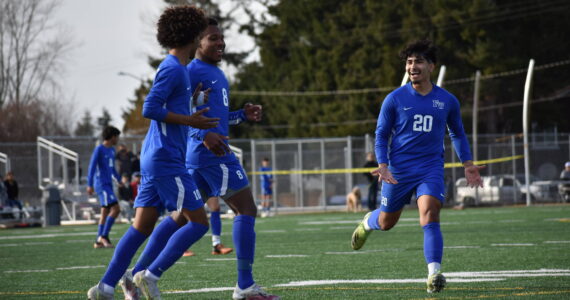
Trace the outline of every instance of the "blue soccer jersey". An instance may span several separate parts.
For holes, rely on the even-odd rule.
[[[382,105],[377,124],[375,149],[378,163],[387,163],[394,175],[424,172],[425,168],[440,167],[443,172],[444,156],[444,137],[447,129],[448,129],[458,156],[462,162],[472,159],[467,139],[462,124],[458,100],[452,94],[434,84],[431,93],[423,96],[413,89],[412,84],[408,84],[395,90],[387,96]]]
[[[90,161],[87,179],[88,187],[93,187],[97,190],[104,186],[112,185],[112,177],[115,177],[116,181],[120,181],[120,178],[115,168],[115,149],[112,147],[107,147],[102,144],[95,148]]]
[[[190,139],[188,142],[186,157],[186,167],[190,169],[210,166],[234,162],[238,161],[233,153],[220,157],[216,156],[203,145],[203,140],[207,133],[211,131],[227,137],[229,133],[229,125],[236,125],[247,119],[243,109],[232,112],[229,111],[229,84],[222,70],[216,66],[204,62],[198,59],[194,59],[187,67],[189,73],[192,74],[191,79],[192,86],[196,86],[201,83],[204,90],[211,88],[209,95],[208,102],[204,105],[197,107],[197,111],[209,106],[210,110],[203,115],[214,118],[220,118],[218,127],[208,129],[202,129],[190,128],[189,133]]]
[[[192,93],[189,75],[185,66],[181,64],[175,56],[169,54],[159,65],[152,88],[143,105],[143,116],[151,120],[150,126],[144,141],[141,153],[141,175],[153,177],[172,176],[188,173],[185,167],[185,157],[188,132],[188,126],[162,122],[169,111],[177,114],[190,115],[190,106]]]

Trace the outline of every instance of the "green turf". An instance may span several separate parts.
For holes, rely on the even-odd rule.
[[[425,280],[427,272],[423,256],[423,233],[418,223],[416,210],[406,210],[397,226],[389,232],[374,232],[361,251],[353,252],[350,248],[350,235],[364,213],[335,213],[280,216],[257,220],[257,246],[254,273],[257,282],[285,299],[471,299],[475,298],[502,299],[570,299],[570,206],[537,206],[532,207],[482,208],[457,211],[447,209],[442,212],[442,227],[446,247],[470,246],[466,248],[445,248],[443,273],[518,270],[563,269],[566,275],[547,276],[538,273],[536,277],[503,277],[504,280],[491,282],[450,282],[443,293],[432,295],[426,293],[424,283],[350,283],[287,287],[276,286],[295,281],[322,280],[412,279]],[[92,242],[97,226],[80,226],[0,230],[0,299],[86,299],[85,292],[100,279],[113,252],[109,249],[92,249]],[[210,237],[207,236],[191,248],[198,254],[194,257],[183,257],[180,262],[163,275],[159,285],[165,299],[231,299],[231,291],[172,294],[168,292],[234,286],[236,277],[235,262],[209,259],[235,258],[235,254],[221,257],[210,255]],[[223,242],[231,247],[231,221],[223,220]],[[128,226],[120,223],[114,227],[111,237],[116,242]],[[269,255],[298,255],[294,257],[266,257]],[[22,236],[56,235],[37,238],[22,238]],[[118,286],[115,299],[122,299],[122,294]],[[495,244],[530,244],[527,246],[499,245]],[[92,268],[58,269],[87,266]],[[33,270],[41,272],[13,272]]]

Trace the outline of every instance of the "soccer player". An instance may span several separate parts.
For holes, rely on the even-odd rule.
[[[262,202],[262,210],[261,217],[266,217],[270,216],[270,209],[272,193],[273,175],[271,174],[261,174],[260,177],[261,186]],[[262,163],[260,170],[261,172],[265,172],[272,171],[272,169],[270,166],[270,162],[269,158],[263,158]]]
[[[201,198],[194,182],[185,167],[186,146],[188,134],[188,126],[205,129],[218,126],[218,119],[203,116],[207,108],[190,115],[191,84],[186,66],[195,50],[197,37],[208,25],[203,11],[193,6],[177,6],[166,9],[160,17],[157,26],[157,39],[162,46],[168,50],[168,55],[161,63],[157,71],[153,85],[143,105],[143,116],[152,120],[143,145],[141,156],[141,167],[142,179],[135,205],[137,210],[134,222],[121,239],[118,244],[113,257],[101,281],[88,291],[88,299],[113,299],[114,288],[121,277],[126,277],[131,273],[125,272],[132,258],[140,246],[152,232],[161,210],[165,208],[172,212],[172,217],[167,217],[162,223],[172,225],[174,232],[166,235],[166,245],[147,268],[136,273],[134,279],[128,278],[125,295],[126,299],[138,299],[137,289],[133,286],[133,282],[147,299],[160,299],[157,282],[161,275],[181,257],[183,252],[206,233],[208,229],[208,222]],[[175,219],[184,219],[186,224],[176,224]],[[163,235],[152,235],[156,239],[160,239]],[[152,238],[149,243],[154,242]]]
[[[374,230],[387,231],[396,225],[405,205],[410,203],[411,196],[416,193],[420,222],[424,232],[424,254],[428,269],[427,289],[428,293],[439,292],[444,288],[446,281],[441,272],[441,264],[443,252],[443,240],[439,222],[440,211],[445,197],[444,176],[444,136],[448,128],[457,153],[465,169],[465,176],[470,186],[482,186],[479,170],[485,167],[473,164],[468,142],[462,124],[458,100],[450,93],[432,83],[430,77],[436,63],[436,50],[429,40],[421,40],[408,45],[399,55],[405,62],[406,70],[412,82],[390,93],[383,102],[377,123],[375,151],[379,167],[371,173],[377,175],[382,182],[381,203],[380,208],[368,213],[352,234],[352,249],[357,250],[363,246],[370,233]]]
[[[108,236],[115,221],[120,212],[120,207],[116,196],[113,189],[113,177],[121,187],[122,186],[121,179],[115,168],[115,151],[114,146],[118,143],[120,132],[118,129],[112,126],[107,126],[102,133],[103,142],[94,149],[89,166],[87,180],[87,194],[92,195],[96,192],[100,201],[101,211],[98,227],[98,232],[96,240],[94,244],[94,248],[112,248],[113,246]]]
[[[236,214],[233,225],[233,238],[237,260],[237,270],[238,276],[237,285],[233,293],[233,299],[281,299],[277,296],[268,294],[254,282],[252,271],[252,265],[254,261],[255,239],[254,227],[257,210],[246,174],[235,155],[231,152],[227,141],[228,137],[229,125],[236,125],[243,121],[260,121],[262,109],[259,105],[246,104],[241,110],[229,112],[229,85],[224,73],[218,66],[222,58],[225,48],[224,37],[216,20],[210,18],[208,27],[202,34],[196,53],[196,58],[189,64],[188,69],[192,76],[192,84],[202,83],[207,88],[211,89],[207,106],[211,109],[204,115],[220,118],[220,125],[214,128],[205,130],[197,129],[190,129],[190,138],[188,142],[186,165],[190,173],[194,179],[204,199],[217,196],[222,198]]]

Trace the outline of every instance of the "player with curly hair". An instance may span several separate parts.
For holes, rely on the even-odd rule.
[[[181,257],[184,251],[203,236],[208,230],[208,221],[198,189],[185,167],[185,157],[188,132],[188,126],[205,129],[217,126],[219,119],[204,117],[205,108],[191,115],[190,99],[201,91],[198,85],[193,96],[190,79],[186,67],[195,50],[198,36],[207,26],[207,21],[203,11],[193,6],[177,6],[166,9],[159,19],[157,41],[168,50],[168,54],[158,68],[153,85],[143,105],[143,116],[152,120],[141,152],[141,168],[142,178],[137,197],[135,201],[136,215],[134,222],[118,243],[114,254],[104,275],[99,283],[88,291],[88,299],[114,299],[114,290],[117,283],[123,277],[126,299],[139,299],[138,288],[147,299],[160,299],[157,282],[161,275]],[[134,279],[130,277],[131,273],[126,271],[136,251],[153,231],[156,222],[164,207],[173,213],[157,227],[158,234],[153,234],[149,243],[166,236],[167,241],[159,253],[152,253],[151,263],[147,268],[136,273]],[[175,223],[177,219],[185,219],[184,224]],[[160,234],[160,231],[174,231],[168,234]]]

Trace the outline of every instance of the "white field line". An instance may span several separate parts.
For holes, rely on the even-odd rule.
[[[23,245],[44,245],[53,244],[53,242],[25,242],[27,243],[23,243]]]
[[[104,265],[98,265],[96,266],[80,266],[64,267],[56,268],[56,270],[69,270],[86,269],[103,268],[107,267]]]
[[[267,255],[264,257],[269,258],[293,258],[308,257],[308,255],[295,255],[292,254],[288,255]]]
[[[233,291],[235,287],[220,287],[218,288],[205,288],[189,290],[173,291],[168,291],[160,292],[163,294],[182,294],[201,293],[214,292],[229,291]]]
[[[491,246],[500,247],[509,247],[514,246],[512,247],[527,246],[535,246],[535,244],[531,243],[499,243],[497,244],[491,244]]]
[[[68,233],[62,233],[56,234],[58,233],[50,234],[29,235],[7,236],[0,237],[0,240],[4,240],[23,239],[33,239],[52,238],[56,237],[75,236],[85,236],[89,235],[96,236],[96,232],[92,232],[88,232]]]
[[[480,246],[446,246],[443,248],[448,249],[467,249],[476,248],[480,248]]]
[[[302,228],[298,229],[295,229],[295,231],[303,232],[304,231],[320,231],[323,229],[319,228]]]
[[[0,247],[8,247],[21,246],[21,244],[0,244]]]
[[[4,273],[31,273],[44,272],[48,272],[51,270],[6,270],[8,271],[4,271]]]
[[[69,243],[93,243],[95,239],[91,239],[87,240],[67,240],[64,242]]]
[[[299,222],[299,225],[322,225],[343,224],[358,224],[363,219],[359,219],[355,220],[331,220],[317,221],[313,221]],[[398,220],[401,222],[419,222],[419,218],[402,218]]]
[[[209,258],[205,259],[205,261],[234,261],[237,259],[235,258]]]
[[[570,241],[564,240],[566,241],[544,241],[544,243],[549,244],[557,244],[570,243]]]
[[[404,250],[395,248],[393,249],[383,249],[373,250],[357,251],[337,252],[326,252],[323,254],[336,255],[349,255],[362,254],[378,252],[390,252]]]
[[[262,230],[258,231],[255,232],[259,233],[285,233],[288,231],[284,230]]]
[[[395,284],[399,283],[403,284],[410,283],[425,283],[426,279],[422,278],[420,279],[370,279],[348,280],[318,280],[300,281],[296,281],[285,284],[279,284],[274,286],[279,287],[292,287],[307,286],[326,285],[349,284]],[[447,279],[447,282],[480,282],[501,281],[505,279],[500,278],[477,278],[475,279]]]

